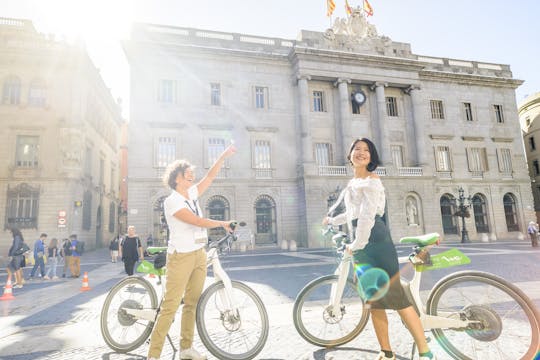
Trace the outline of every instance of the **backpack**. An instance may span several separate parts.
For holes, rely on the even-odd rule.
[[[62,247],[63,247],[63,255],[66,256],[70,256],[72,255],[72,251],[70,247],[71,247],[71,243],[72,242],[68,241],[64,243]]]
[[[84,241],[77,240],[76,247],[75,251],[80,255],[82,255],[83,254],[85,249],[85,245]]]

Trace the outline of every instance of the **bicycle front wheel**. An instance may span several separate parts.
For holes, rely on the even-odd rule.
[[[293,320],[298,333],[307,341],[312,344],[323,347],[332,347],[342,345],[356,338],[364,328],[369,318],[369,313],[363,301],[359,295],[355,283],[348,278],[337,313],[334,307],[330,305],[330,297],[332,286],[337,286],[338,275],[328,275],[316,279],[304,287],[296,298],[293,309]]]
[[[154,314],[158,306],[158,301],[156,293],[152,285],[146,280],[140,277],[127,277],[115,285],[110,291],[106,298],[102,309],[100,322],[102,335],[105,341],[110,348],[117,352],[124,353],[134,350],[144,343],[151,333],[154,324],[154,320],[144,319],[129,312],[130,309],[143,311],[147,310],[150,315]]]
[[[464,328],[433,329],[432,333],[445,351],[455,359],[464,360],[488,359],[493,360],[515,360],[519,359],[528,360],[533,359],[539,349],[539,317],[532,302],[520,289],[501,278],[485,272],[462,271],[450,275],[442,279],[435,285],[428,298],[426,310],[428,314],[445,316],[470,321],[470,325]]]
[[[204,291],[199,300],[197,308],[196,322],[199,335],[206,348],[215,356],[220,359],[238,360],[243,359],[252,359],[262,350],[267,340],[269,328],[268,317],[264,304],[258,295],[248,286],[240,282],[232,281],[232,288],[233,310],[225,305],[226,297],[224,284],[220,281],[213,284]]]

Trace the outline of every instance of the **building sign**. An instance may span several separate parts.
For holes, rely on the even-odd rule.
[[[67,216],[66,211],[62,210],[61,210],[59,211],[58,212],[58,220],[57,222],[58,228],[65,228],[67,223],[66,216]]]

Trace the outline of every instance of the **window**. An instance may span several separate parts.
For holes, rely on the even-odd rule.
[[[332,165],[333,161],[332,156],[332,148],[330,143],[316,143],[315,146],[315,156],[316,162],[318,166],[328,166]]]
[[[450,151],[448,146],[437,146],[436,149],[436,163],[437,171],[451,171],[450,155]]]
[[[534,160],[533,163],[534,174],[536,175],[540,175],[540,169],[539,162],[538,160]]]
[[[465,117],[466,121],[470,121],[471,123],[474,119],[473,118],[472,106],[471,103],[463,103]]]
[[[497,153],[498,157],[499,169],[500,172],[512,172],[513,169],[512,166],[511,152],[510,149],[498,149]]]
[[[386,102],[386,106],[387,116],[396,117],[398,117],[398,111],[397,102],[397,98],[395,97],[386,97],[385,102]]]
[[[221,87],[219,83],[211,83],[211,105],[220,106],[221,104]]]
[[[208,214],[208,218],[213,220],[224,221],[230,218],[229,214],[230,212],[230,206],[228,200],[222,196],[216,195],[209,199],[206,206],[206,214]],[[222,228],[212,228],[214,229],[209,229],[208,234],[210,240],[216,240],[220,238],[225,235],[225,230]]]
[[[430,104],[431,112],[432,119],[444,119],[444,115],[443,102],[440,100],[430,100]]]
[[[391,147],[391,151],[392,161],[395,167],[400,168],[398,167],[403,167],[403,155],[402,146],[396,145],[392,145]]]
[[[253,158],[254,164],[254,168],[265,169],[271,169],[271,151],[270,142],[265,140],[256,140],[255,143],[254,160]]]
[[[21,86],[21,82],[19,78],[15,76],[10,76],[5,79],[3,85],[3,89],[2,100],[2,104],[15,105],[20,103]]]
[[[493,105],[494,112],[495,114],[495,118],[497,123],[504,123],[504,117],[502,105]]]
[[[176,138],[172,137],[158,137],[157,141],[156,150],[155,166],[159,168],[163,168],[167,167],[170,163],[176,159]]]
[[[24,136],[20,135],[22,136],[17,136],[16,153],[15,165],[18,167],[34,168],[38,166],[38,160],[39,138],[38,136]]]
[[[116,188],[116,166],[113,162],[109,165],[111,166],[110,179],[110,191],[113,193],[115,193],[117,189]]]
[[[108,229],[110,233],[113,233],[115,231],[116,215],[116,206],[114,202],[111,202],[109,206],[109,220]]]
[[[268,88],[266,87],[255,87],[255,107],[258,109],[266,109],[268,106]]]
[[[469,171],[487,171],[488,169],[487,157],[485,148],[467,148],[467,152]]]
[[[91,229],[92,219],[92,196],[91,192],[87,190],[87,191],[84,192],[83,199],[83,205],[82,224],[82,228],[85,230],[89,230]]]
[[[165,103],[175,103],[177,99],[177,86],[176,81],[172,80],[168,80],[162,79],[164,80],[160,80],[158,88],[158,94],[157,98],[158,102]]]
[[[324,92],[322,91],[313,91],[313,111],[316,112],[324,112],[326,111],[324,97]]]
[[[223,152],[225,149],[225,140],[220,138],[209,138],[208,140],[207,155],[207,167],[211,167]]]
[[[444,234],[458,234],[458,229],[456,221],[456,216],[453,215],[456,213],[455,199],[452,195],[446,194],[441,197],[440,202],[440,208],[442,220]]]
[[[85,166],[84,170],[85,175],[91,176],[92,174],[92,148],[87,146],[86,148],[85,159]]]
[[[30,86],[28,100],[28,105],[35,107],[44,107],[46,102],[46,89],[45,85],[42,81],[38,80],[33,80]]]
[[[508,193],[503,196],[503,204],[506,221],[507,229],[508,232],[515,231],[519,231],[519,227],[517,219],[517,213],[516,200],[514,194]]]
[[[276,205],[274,200],[269,196],[265,195],[261,195],[256,201],[254,205],[256,226],[255,242],[258,244],[265,244],[276,243],[277,241]]]
[[[33,228],[37,229],[38,223],[39,195],[39,187],[34,188],[24,183],[12,188],[8,185],[7,197],[6,228],[11,227],[16,227],[20,229],[27,228]]]
[[[487,212],[486,199],[484,195],[480,194],[473,195],[472,201],[472,205],[475,223],[477,233],[489,233],[490,232],[487,216]]]
[[[536,149],[534,137],[532,135],[530,138],[529,136],[529,141],[530,151],[534,151]]]

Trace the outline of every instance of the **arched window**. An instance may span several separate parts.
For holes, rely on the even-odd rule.
[[[489,233],[489,227],[487,215],[487,208],[486,203],[485,196],[479,193],[473,196],[471,201],[472,205],[475,223],[477,233]]]
[[[456,221],[456,217],[454,215],[456,211],[455,200],[453,196],[449,194],[444,194],[440,199],[440,204],[441,214],[443,226],[443,230],[444,234],[458,234],[458,229]]]
[[[503,198],[503,202],[505,217],[506,219],[507,231],[511,232],[512,231],[519,231],[518,219],[517,214],[516,200],[515,196],[511,193],[506,193]]]
[[[21,82],[19,78],[12,75],[4,79],[3,85],[2,104],[15,105],[20,103],[21,86]]]
[[[19,185],[12,188],[8,183],[7,196],[7,207],[5,228],[16,227],[20,229],[27,228],[32,228],[37,229],[38,225],[39,194],[40,192],[39,187],[33,187],[25,183]]]
[[[212,197],[207,201],[206,208],[206,213],[209,218],[215,220],[224,221],[230,219],[230,208],[228,200],[222,196],[217,195]],[[210,240],[217,240],[225,235],[225,230],[222,228],[215,228],[208,231],[208,235]]]
[[[275,201],[270,196],[262,195],[255,201],[255,209],[256,233],[255,235],[257,244],[272,243],[277,242],[276,213],[276,208]]]
[[[28,95],[28,102],[29,106],[40,107],[44,107],[46,103],[46,87],[43,81],[39,79],[36,79],[31,82]]]

